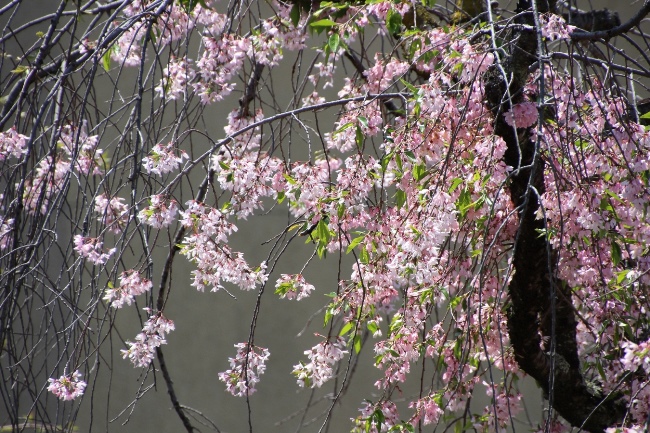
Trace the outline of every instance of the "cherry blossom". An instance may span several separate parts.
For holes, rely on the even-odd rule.
[[[145,323],[141,332],[135,337],[135,341],[125,341],[129,348],[121,351],[122,357],[131,361],[135,367],[148,367],[154,359],[156,349],[162,345],[167,344],[166,335],[175,329],[174,321],[166,318],[161,312],[154,313],[148,308],[143,309],[149,314],[149,318]],[[142,288],[142,282],[140,282],[140,288]]]
[[[71,161],[72,167],[80,173],[84,175],[99,175],[103,174],[108,162],[104,155],[104,151],[98,147],[99,140],[97,135],[88,136],[88,126],[85,120],[80,127],[73,125],[66,125],[60,129],[60,145]]]
[[[105,264],[117,250],[115,247],[104,253],[103,250],[103,243],[97,238],[85,237],[81,235],[75,235],[73,241],[75,250],[81,257],[86,258],[95,264]]]
[[[575,28],[574,26],[567,25],[566,21],[560,16],[556,14],[542,14],[540,17],[540,23],[542,27],[542,36],[551,41],[559,39],[569,39],[571,34]]]
[[[535,124],[538,120],[538,110],[534,103],[527,102],[514,105],[511,109],[504,113],[505,121],[511,126],[519,128],[527,128]]]
[[[133,302],[135,297],[149,291],[153,286],[151,280],[145,278],[141,278],[139,273],[134,270],[129,270],[121,273],[119,277],[120,281],[120,286],[116,288],[109,288],[106,293],[103,299],[115,308],[122,308],[125,304],[130,306]]]
[[[70,375],[64,375],[57,379],[52,378],[48,379],[49,382],[48,391],[53,393],[58,398],[65,401],[73,400],[83,395],[87,385],[85,381],[81,380],[82,375],[78,370]]]
[[[22,134],[18,133],[15,127],[11,127],[8,131],[0,132],[0,161],[4,161],[6,159],[13,156],[14,157],[19,158],[27,152],[27,142],[30,138]]]
[[[229,362],[231,368],[218,374],[219,380],[226,384],[226,391],[235,396],[248,396],[256,392],[256,385],[260,380],[259,376],[265,373],[266,367],[266,362],[271,354],[268,349],[250,345],[246,343],[239,343],[234,345],[237,350],[236,358],[229,358]]]
[[[113,233],[121,233],[128,221],[129,213],[129,206],[123,203],[124,199],[119,197],[114,197],[109,200],[104,194],[100,194],[95,199],[95,212],[101,216],[97,220],[101,222]]]
[[[318,388],[333,377],[334,373],[333,366],[345,356],[348,352],[344,350],[345,342],[343,338],[339,336],[320,343],[311,349],[304,352],[308,357],[310,362],[306,364],[302,362],[294,366],[292,374],[296,376],[298,384],[302,387]]]
[[[162,175],[170,172],[176,170],[183,161],[189,157],[183,150],[178,151],[172,143],[166,144],[159,143],[154,145],[149,156],[142,159],[143,167],[147,172]]]
[[[286,274],[282,274],[280,278],[276,282],[276,289],[275,293],[280,295],[281,298],[293,299],[300,300],[309,296],[315,288],[314,286],[306,282],[302,274],[292,275]]]
[[[164,195],[154,195],[149,198],[149,206],[145,207],[138,213],[138,217],[142,222],[155,228],[160,229],[167,227],[175,221],[178,214],[179,207],[176,201],[172,197],[171,199]]]

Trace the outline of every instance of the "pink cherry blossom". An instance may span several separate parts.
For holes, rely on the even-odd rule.
[[[145,157],[142,161],[144,169],[149,173],[153,173],[158,175],[162,175],[168,173],[177,169],[184,159],[188,159],[188,155],[182,150],[177,150],[172,142],[167,145],[160,143],[154,145],[149,156]]]
[[[138,218],[144,223],[158,229],[161,229],[170,225],[176,220],[179,208],[177,203],[172,197],[171,199],[164,195],[154,195],[149,198],[149,205],[141,210],[138,214]]]
[[[538,120],[539,115],[538,110],[535,104],[531,102],[526,102],[524,103],[516,104],[504,114],[505,120],[508,125],[518,128],[527,128],[535,124]]]
[[[574,26],[567,25],[566,21],[560,16],[556,14],[542,14],[540,17],[540,23],[542,27],[542,36],[551,41],[559,39],[569,39],[571,34],[575,28]]]
[[[48,379],[49,383],[50,383],[47,389],[60,399],[65,401],[72,400],[83,395],[87,385],[85,381],[81,380],[82,374],[78,370],[70,375],[64,375],[57,379],[52,378]]]
[[[322,342],[315,346],[310,350],[304,352],[308,357],[310,362],[306,364],[302,362],[294,366],[292,374],[296,376],[299,387],[319,388],[334,376],[334,365],[344,357],[348,353],[345,349],[345,342],[343,338],[339,336]]]
[[[135,367],[148,367],[154,359],[156,349],[162,345],[167,344],[166,335],[175,329],[174,322],[164,316],[161,312],[154,313],[148,308],[143,309],[150,315],[143,327],[142,332],[135,337],[135,341],[125,341],[129,348],[121,351],[122,357],[131,361]]]
[[[109,288],[106,293],[103,299],[115,308],[121,308],[125,304],[130,306],[133,302],[135,297],[149,291],[153,286],[151,280],[145,278],[141,278],[139,273],[134,270],[121,272],[119,279],[120,279],[120,286],[116,288]]]
[[[81,235],[75,235],[73,241],[75,250],[81,257],[86,258],[95,264],[105,264],[117,250],[115,247],[104,253],[103,250],[103,243],[98,238],[84,237]]]
[[[306,282],[302,274],[292,275],[286,274],[282,274],[280,278],[276,282],[276,289],[275,293],[280,295],[280,298],[293,299],[300,300],[309,296],[315,288],[314,286]]]
[[[119,197],[114,197],[109,200],[104,194],[100,194],[95,199],[95,212],[100,215],[98,221],[102,222],[111,231],[117,234],[122,232],[128,222],[129,212],[129,206],[123,203],[124,199]]]
[[[27,152],[27,144],[29,137],[18,133],[15,127],[11,127],[8,131],[0,132],[0,162],[10,157],[19,158]]]
[[[248,396],[256,392],[256,384],[260,381],[259,376],[265,373],[266,367],[266,362],[271,354],[268,349],[255,346],[250,346],[246,343],[240,343],[233,345],[237,350],[236,358],[229,358],[229,362],[231,368],[218,374],[219,380],[226,384],[226,391],[235,396]]]
[[[88,135],[88,123],[85,121],[79,126],[69,124],[62,127],[60,133],[60,144],[68,158],[70,158],[73,169],[86,176],[103,174],[108,161],[104,158],[104,151],[98,147],[99,143],[99,139],[97,135]]]

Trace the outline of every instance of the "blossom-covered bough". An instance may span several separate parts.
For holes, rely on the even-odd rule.
[[[648,89],[650,74],[646,17],[650,3],[637,4],[626,21],[608,10],[583,10],[589,3],[521,0],[509,10],[491,2],[459,0],[456,5],[424,0],[304,1],[139,0],[50,2],[38,17],[26,18],[27,2],[15,0],[1,7],[0,118],[0,361],[1,429],[72,430],[88,418],[109,418],[109,406],[101,407],[102,378],[119,369],[140,368],[142,384],[165,386],[175,413],[188,433],[220,424],[181,402],[182,386],[163,354],[176,349],[166,340],[177,328],[171,306],[184,303],[187,290],[212,291],[220,302],[236,302],[237,290],[255,291],[247,339],[222,350],[230,369],[203,373],[221,382],[227,392],[245,399],[249,414],[239,430],[257,430],[252,404],[267,375],[284,375],[296,390],[328,388],[326,408],[319,414],[309,398],[295,431],[327,431],[343,405],[361,407],[349,427],[356,431],[547,431],[647,432],[650,408],[650,147]],[[270,297],[281,298],[288,311],[327,293],[326,303],[306,326],[319,341],[291,365],[272,371],[273,352],[259,335],[258,324]],[[265,225],[271,214],[284,214],[286,223],[271,240],[255,240],[268,259],[253,263],[237,247],[238,229],[249,221]],[[375,390],[362,402],[345,399],[360,367],[376,368]],[[320,287],[309,280],[310,268],[333,264],[338,286]],[[546,399],[542,412],[527,403],[532,392],[519,385],[531,377]],[[287,260],[296,243],[311,245],[310,256]],[[138,317],[141,331],[126,334],[128,312]],[[136,407],[144,392],[138,395],[114,420]],[[304,341],[285,335],[287,347]],[[98,429],[121,430],[118,422]],[[191,278],[177,276],[189,265]],[[217,115],[224,132],[214,130]]]

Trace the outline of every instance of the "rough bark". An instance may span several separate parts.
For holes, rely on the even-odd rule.
[[[490,70],[485,79],[486,96],[495,117],[495,132],[508,143],[504,161],[515,169],[509,183],[509,189],[512,202],[518,208],[519,228],[515,242],[513,266],[515,272],[508,289],[511,302],[508,317],[508,328],[516,359],[522,370],[537,380],[553,408],[572,425],[593,432],[602,432],[608,427],[622,421],[626,409],[622,401],[593,393],[587,386],[582,375],[576,337],[576,320],[572,302],[572,289],[557,278],[557,263],[546,237],[539,234],[546,228],[544,220],[537,217],[540,204],[537,197],[544,193],[544,163],[537,153],[536,143],[530,140],[530,131],[514,129],[505,122],[502,114],[523,98],[522,91],[529,74],[529,69],[538,59],[538,42],[536,33],[514,29],[510,34],[511,50],[501,61],[502,69],[496,66]],[[534,22],[530,1],[519,0],[517,9],[519,23],[533,26]],[[553,5],[541,0],[537,5],[538,12],[553,10]]]

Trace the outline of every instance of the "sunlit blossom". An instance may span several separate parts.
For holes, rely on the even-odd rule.
[[[52,378],[48,379],[49,382],[48,391],[53,393],[55,396],[64,401],[73,400],[83,395],[87,385],[85,381],[81,380],[82,374],[78,370],[70,375],[64,375],[56,379]]]

